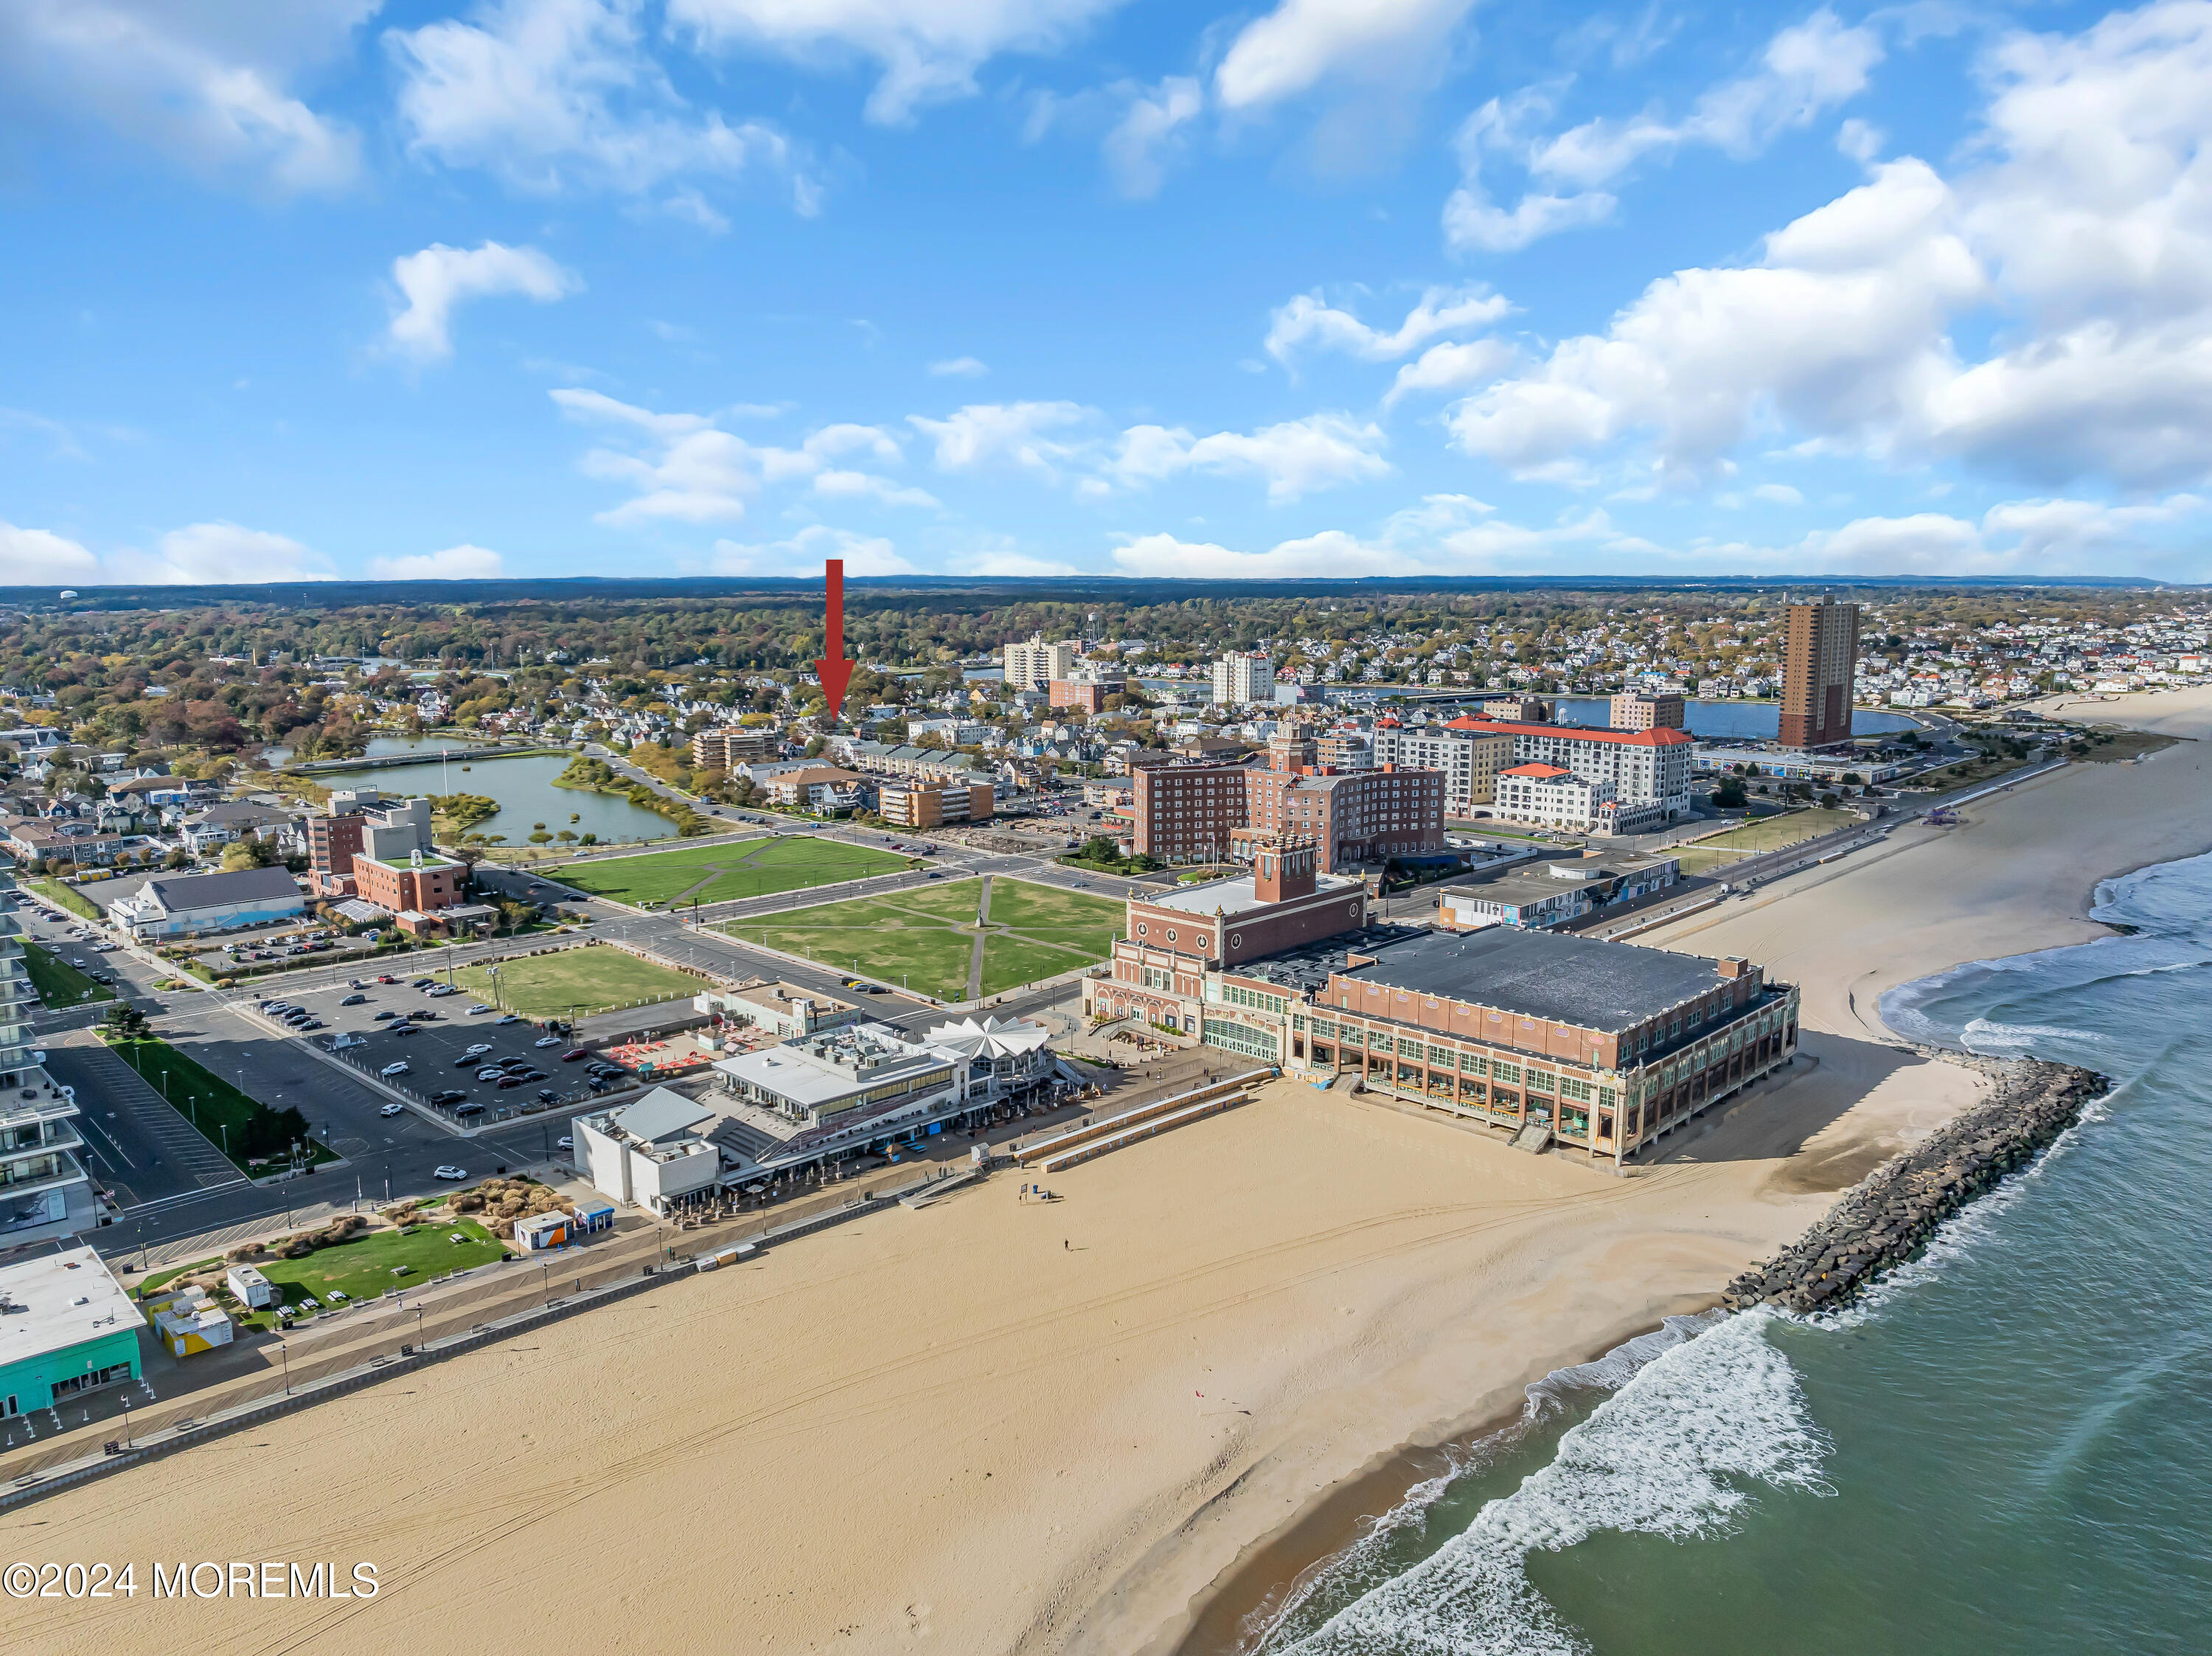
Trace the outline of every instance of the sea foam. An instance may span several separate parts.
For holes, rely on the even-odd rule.
[[[1588,1647],[1530,1582],[1524,1563],[1534,1550],[1562,1550],[1604,1529],[1682,1540],[1721,1531],[1752,1497],[1743,1483],[1828,1492],[1819,1477],[1830,1445],[1809,1416],[1794,1369],[1765,1335],[1771,1313],[1753,1312],[1720,1318],[1692,1338],[1668,1345],[1582,1422],[1563,1435],[1553,1459],[1510,1495],[1487,1503],[1466,1531],[1415,1567],[1366,1592],[1284,1651],[1306,1656],[1578,1656]]]

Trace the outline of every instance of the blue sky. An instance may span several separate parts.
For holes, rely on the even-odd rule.
[[[2212,5],[1535,6],[1449,0],[1261,0],[1240,9],[1120,0],[0,0],[0,584],[344,576],[809,573],[840,555],[851,573],[1232,574],[2130,572],[2204,580],[2212,400]]]

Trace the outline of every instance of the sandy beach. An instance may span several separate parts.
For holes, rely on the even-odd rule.
[[[738,1268],[670,1287],[35,1505],[9,1519],[8,1559],[135,1562],[143,1587],[154,1561],[374,1562],[382,1590],[370,1600],[10,1601],[9,1625],[21,1647],[46,1653],[442,1651],[462,1648],[1143,1653],[1171,1651],[1210,1586],[1346,1479],[1407,1445],[1439,1442],[1514,1409],[1526,1384],[1711,1298],[1730,1276],[1796,1234],[1869,1167],[1978,1097],[1977,1075],[1903,1050],[1875,1016],[1882,990],[1953,965],[2098,936],[2087,908],[2098,878],[2212,847],[2204,742],[2186,741],[2134,764],[2078,764],[1968,807],[1960,829],[1902,828],[1887,845],[1639,940],[1704,954],[1744,954],[1804,987],[1805,1061],[1710,1118],[1629,1177],[1513,1151],[1487,1131],[1408,1108],[1279,1082],[1248,1106],[1052,1178],[1061,1202],[1024,1204],[1005,1174],[921,1212],[887,1211]],[[2212,692],[2187,692],[2069,711],[2194,738],[2212,731]]]

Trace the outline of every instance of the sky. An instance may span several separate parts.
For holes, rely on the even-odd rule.
[[[815,574],[834,556],[854,575],[2095,574],[2212,579],[2212,4],[1539,5],[1486,0],[0,0],[0,585],[494,576]]]

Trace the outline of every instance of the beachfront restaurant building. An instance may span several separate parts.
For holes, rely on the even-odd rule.
[[[139,1330],[146,1325],[138,1310],[92,1247],[82,1247],[40,1254],[14,1265],[0,1265],[0,1420],[51,1408],[89,1392],[127,1383],[143,1375]]]

